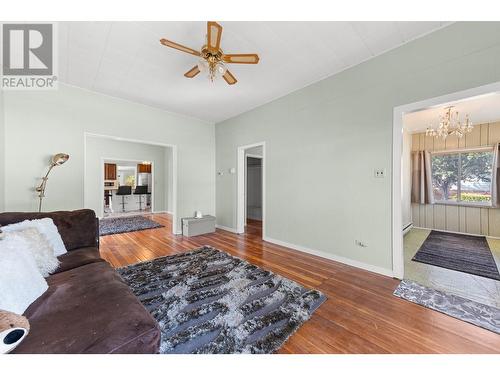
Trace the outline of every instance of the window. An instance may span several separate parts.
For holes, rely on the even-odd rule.
[[[493,149],[482,149],[480,150],[466,150],[458,152],[448,153],[435,153],[431,155],[432,181],[432,187],[434,200],[439,203],[458,203],[464,205],[491,205],[491,192]]]

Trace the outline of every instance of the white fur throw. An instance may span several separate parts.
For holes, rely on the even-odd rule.
[[[48,218],[44,218],[42,219],[30,220],[26,220],[22,222],[12,224],[2,227],[2,231],[7,233],[8,232],[16,231],[28,228],[35,228],[46,237],[52,248],[55,256],[59,256],[67,252],[67,251],[60,235],[55,224],[54,224],[52,219]]]
[[[30,249],[29,241],[18,234],[13,235],[6,233],[4,237],[0,242],[0,309],[10,311],[19,314],[23,314],[27,307],[39,297],[48,289],[48,285],[39,270]]]
[[[7,236],[20,236],[28,242],[28,247],[32,255],[39,270],[43,277],[48,277],[50,273],[54,272],[59,267],[59,261],[54,254],[49,242],[44,235],[40,233],[38,229],[34,228],[28,228],[26,229],[7,233]]]

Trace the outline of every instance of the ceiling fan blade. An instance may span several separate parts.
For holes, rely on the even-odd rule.
[[[252,64],[257,64],[259,61],[259,56],[256,54],[227,54],[223,56],[223,61],[227,63]]]
[[[210,20],[207,24],[207,46],[209,50],[213,52],[217,52],[220,48],[221,37],[223,28],[222,27],[222,26],[215,22],[211,21]]]
[[[201,55],[200,52],[197,51],[179,44],[168,40],[163,38],[160,41],[162,45],[179,50],[196,56],[200,56]]]
[[[224,80],[230,85],[232,85],[236,83],[237,81],[236,79],[229,70],[226,70],[225,74],[223,76]]]
[[[184,74],[184,76],[188,78],[192,78],[196,76],[200,71],[197,65],[194,66],[194,67]]]

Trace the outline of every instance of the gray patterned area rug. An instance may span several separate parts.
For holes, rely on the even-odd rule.
[[[149,229],[164,227],[164,226],[154,221],[143,216],[129,216],[127,217],[106,218],[99,220],[99,228],[100,236],[104,236],[114,234],[138,231]]]
[[[161,342],[160,353],[271,353],[277,350],[311,315],[326,299],[322,293],[308,289],[290,280],[211,247],[205,246],[190,252],[159,258],[119,269],[118,272],[147,309],[158,322],[161,329]]]
[[[432,309],[461,320],[500,334],[500,309],[469,300],[458,296],[449,294],[429,288],[409,280],[403,280],[395,290],[394,295],[401,298],[409,301]]]

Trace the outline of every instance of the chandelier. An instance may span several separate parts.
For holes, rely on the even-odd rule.
[[[458,111],[453,111],[454,106],[450,106],[445,108],[445,114],[439,116],[439,124],[437,129],[430,126],[426,129],[426,136],[430,136],[438,138],[446,139],[448,136],[453,135],[458,136],[456,137],[461,138],[467,133],[472,132],[473,126],[469,118],[468,114],[465,115],[465,120],[462,122]]]

